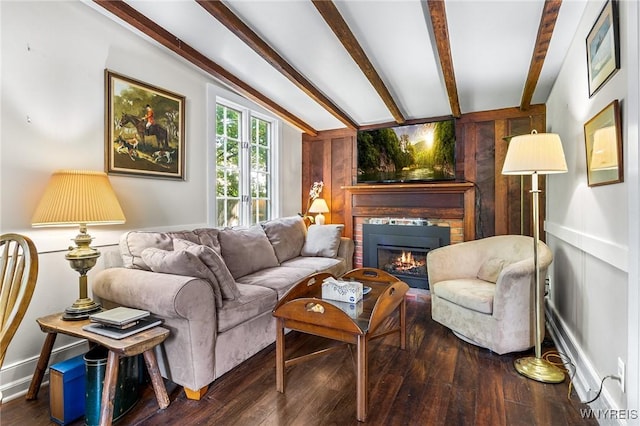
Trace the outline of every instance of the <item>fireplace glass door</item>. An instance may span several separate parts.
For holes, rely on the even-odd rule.
[[[397,276],[401,279],[407,277],[419,280],[427,280],[426,257],[428,250],[412,247],[405,247],[378,245],[377,250],[378,268]]]

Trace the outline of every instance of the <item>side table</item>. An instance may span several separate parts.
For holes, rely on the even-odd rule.
[[[89,319],[80,321],[68,321],[62,320],[62,312],[36,319],[42,331],[47,333],[30,387],[26,395],[27,400],[36,399],[45,372],[48,365],[52,349],[56,338],[59,333],[87,340],[105,347],[109,349],[101,402],[100,425],[112,425],[114,402],[119,363],[119,358],[138,355],[142,353],[150,376],[158,404],[161,409],[167,408],[170,402],[161,376],[153,349],[167,338],[169,334],[169,330],[159,326],[141,332],[120,340],[113,339],[83,330],[82,327],[90,323]]]

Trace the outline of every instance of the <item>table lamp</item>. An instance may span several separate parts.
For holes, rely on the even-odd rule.
[[[316,198],[311,205],[309,209],[309,213],[317,213],[315,219],[315,223],[319,225],[325,225],[325,218],[323,213],[327,213],[330,211],[325,200],[322,198]]]
[[[531,134],[513,137],[510,142],[501,174],[510,175],[532,175],[532,181],[533,210],[534,256],[535,286],[534,305],[534,319],[535,357],[518,358],[514,362],[514,367],[521,375],[537,381],[549,383],[559,383],[564,381],[564,374],[562,370],[542,358],[541,347],[545,329],[543,303],[544,305],[544,287],[541,283],[538,256],[539,230],[539,201],[538,174],[552,174],[568,172],[561,141],[557,134],[545,133],[538,134],[534,129]]]
[[[80,274],[79,283],[79,297],[72,306],[65,309],[63,320],[78,320],[87,318],[102,308],[87,295],[87,273],[95,264],[100,255],[98,250],[90,246],[92,238],[87,232],[87,225],[98,225],[121,224],[125,222],[125,217],[106,174],[102,172],[74,170],[60,170],[54,172],[32,218],[32,226],[36,227],[59,226],[79,226],[80,231],[75,239],[76,247],[69,247],[69,251],[65,256],[72,268]]]

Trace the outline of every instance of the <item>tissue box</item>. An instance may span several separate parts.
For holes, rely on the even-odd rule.
[[[327,301],[337,307],[347,314],[351,319],[356,319],[362,314],[363,310],[363,300],[355,303],[343,302],[332,300]]]
[[[343,302],[355,303],[359,301],[363,298],[363,284],[355,281],[341,281],[334,280],[322,282],[322,298],[325,299],[335,300]]]

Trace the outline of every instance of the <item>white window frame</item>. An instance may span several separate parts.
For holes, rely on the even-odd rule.
[[[229,96],[220,96],[211,84],[208,91],[208,112],[207,116],[208,140],[208,182],[207,186],[208,208],[208,222],[213,226],[223,226],[217,222],[217,173],[216,156],[217,152],[216,143],[216,108],[219,103],[242,113],[242,144],[247,147],[240,150],[240,166],[241,170],[240,189],[241,206],[240,225],[248,227],[251,223],[251,168],[249,150],[251,146],[251,117],[270,122],[270,137],[271,143],[269,165],[271,190],[268,216],[272,218],[278,217],[281,208],[280,191],[280,180],[277,160],[282,142],[279,120],[266,112],[260,111],[259,107],[240,97],[236,100],[231,100]]]

